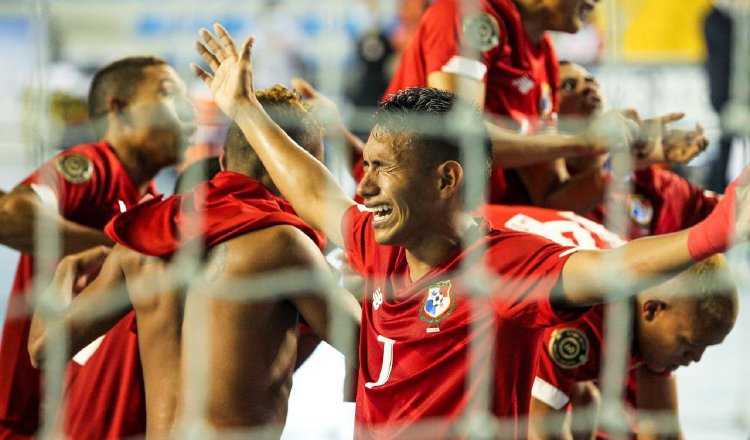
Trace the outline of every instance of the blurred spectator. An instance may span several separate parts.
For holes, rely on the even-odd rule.
[[[732,17],[731,7],[727,2],[715,1],[705,18],[703,28],[707,51],[706,67],[708,78],[711,104],[715,111],[720,115],[729,98],[731,74],[734,25]],[[722,132],[718,144],[718,151],[715,160],[711,163],[706,184],[706,188],[722,194],[727,184],[727,169],[733,138],[731,134]]]

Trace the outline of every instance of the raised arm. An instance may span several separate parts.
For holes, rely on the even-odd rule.
[[[563,304],[575,307],[619,299],[659,283],[667,277],[685,269],[692,264],[717,253],[724,252],[738,241],[746,241],[750,235],[750,168],[746,168],[744,172],[728,186],[725,195],[708,217],[691,228],[670,234],[641,238],[615,249],[600,251],[579,251],[570,256],[562,271],[561,298]],[[614,293],[614,287],[625,290],[614,296],[606,297],[607,292]]]
[[[354,204],[327,169],[312,156],[295,143],[265,112],[254,95],[251,56],[254,37],[249,37],[238,52],[234,41],[221,25],[215,24],[214,28],[218,39],[205,29],[201,29],[200,34],[205,43],[196,42],[197,49],[212,71],[213,76],[194,64],[192,69],[211,89],[214,99],[222,110],[237,123],[256,152],[277,187],[301,217],[312,226],[326,234],[330,240],[339,246],[343,245],[341,222],[345,212]]]
[[[82,251],[98,245],[112,245],[111,241],[102,231],[76,223],[66,219],[52,209],[43,205],[37,194],[28,185],[19,185],[0,199],[0,222],[3,226],[0,230],[0,243],[24,253],[34,255],[36,251],[37,230],[36,225],[39,220],[54,226],[61,234],[61,253],[66,255]]]
[[[37,368],[41,368],[52,332],[60,332],[62,327],[70,334],[70,357],[105,333],[132,309],[127,291],[124,287],[124,276],[121,265],[121,246],[117,245],[111,252],[106,247],[99,247],[66,257],[59,264],[53,279],[53,284],[47,291],[47,295],[57,296],[57,302],[65,307],[61,314],[51,313],[49,308],[37,307],[33,315],[28,344],[28,348],[32,364]],[[74,294],[87,277],[93,275],[97,266],[106,255],[106,258],[96,278],[89,284],[74,298]],[[53,325],[56,319],[62,319],[62,326]],[[111,309],[111,314],[101,311]]]
[[[364,143],[360,138],[355,135],[345,126],[336,103],[330,98],[321,93],[306,81],[300,78],[292,78],[292,85],[297,92],[305,98],[306,102],[310,105],[312,113],[316,121],[320,124],[324,131],[325,136],[330,139],[338,139],[343,141],[350,154],[352,167],[362,158]]]

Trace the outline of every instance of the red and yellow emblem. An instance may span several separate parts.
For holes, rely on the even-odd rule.
[[[455,308],[456,304],[455,299],[451,292],[451,282],[448,280],[439,282],[429,286],[426,296],[420,307],[419,315],[421,319],[429,324],[426,331],[429,333],[440,331],[439,323],[450,315]]]

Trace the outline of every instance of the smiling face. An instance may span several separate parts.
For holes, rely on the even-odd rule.
[[[166,64],[143,67],[144,78],[138,85],[132,97],[126,104],[122,116],[126,125],[130,144],[139,146],[141,155],[148,158],[150,162],[164,166],[175,163],[180,149],[188,145],[189,139],[196,130],[196,111],[186,93],[185,84],[172,67]]]
[[[410,247],[419,242],[426,232],[431,230],[430,224],[436,215],[441,215],[441,200],[438,189],[438,180],[435,173],[429,165],[421,164],[413,150],[398,147],[403,140],[401,136],[379,133],[380,128],[375,126],[364,148],[363,157],[364,176],[357,188],[357,193],[363,198],[366,208],[373,212],[373,227],[378,244]]]

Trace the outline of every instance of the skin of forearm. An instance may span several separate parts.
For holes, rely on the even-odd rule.
[[[332,174],[314,157],[293,142],[282,129],[276,125],[259,105],[246,105],[236,117],[236,122],[258,155],[267,171],[281,193],[292,205],[300,217],[316,229],[329,232],[325,226],[333,221],[338,225],[340,219],[328,219],[332,215],[326,208],[329,200],[334,199],[349,200],[340,188]],[[335,234],[329,234],[329,238],[339,245],[344,243],[337,243]]]
[[[26,194],[11,200],[4,200],[0,209],[0,222],[3,226],[0,236],[0,243],[21,252],[33,255],[37,253],[36,243],[38,235],[36,228],[37,224],[47,224],[51,228],[60,232],[62,255],[67,255],[100,245],[112,245],[111,241],[102,231],[79,224],[66,219],[56,213],[42,207],[40,203],[27,199],[35,196]]]
[[[580,306],[613,301],[631,296],[640,291],[660,283],[666,278],[686,269],[694,262],[688,250],[687,241],[689,230],[684,230],[675,233],[641,238],[615,249],[600,251],[581,251],[571,256],[563,270],[562,288],[565,303],[571,306]]]
[[[544,206],[551,209],[562,210],[570,210],[582,215],[588,214],[593,209],[604,200],[605,184],[601,174],[601,170],[597,168],[587,170],[580,173],[576,174],[563,183],[563,185],[548,195],[545,199]]]
[[[586,156],[596,153],[592,148],[585,145],[578,136],[567,134],[550,134],[522,135],[503,128],[492,122],[485,122],[493,147],[493,159],[495,164],[502,168],[512,168],[526,166],[562,158]]]

